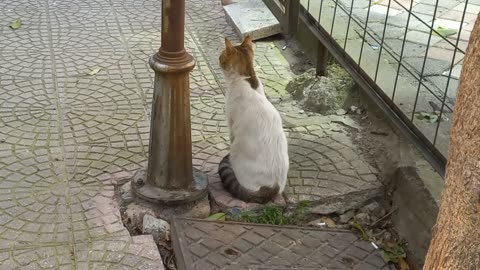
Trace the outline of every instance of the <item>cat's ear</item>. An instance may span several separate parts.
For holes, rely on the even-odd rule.
[[[233,45],[229,39],[227,38],[225,38],[225,45],[227,53],[228,54],[232,54],[235,50]]]
[[[241,46],[253,49],[253,43],[252,39],[250,35],[247,35],[244,39],[241,45]]]

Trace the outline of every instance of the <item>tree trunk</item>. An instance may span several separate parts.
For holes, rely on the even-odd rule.
[[[449,150],[449,156],[446,173],[445,186],[443,191],[439,213],[436,224],[433,230],[433,236],[426,259],[424,270],[461,270],[465,269],[472,270],[480,270],[480,68],[480,16],[474,26],[467,51],[462,71],[453,118]]]

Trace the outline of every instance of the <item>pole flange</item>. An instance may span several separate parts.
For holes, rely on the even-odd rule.
[[[197,169],[193,168],[193,182],[191,186],[186,189],[176,190],[167,190],[150,184],[147,180],[147,173],[145,169],[142,169],[136,172],[131,183],[132,190],[136,196],[142,199],[153,203],[157,203],[167,205],[176,205],[185,204],[197,201],[201,199],[207,195],[208,178],[206,174]]]

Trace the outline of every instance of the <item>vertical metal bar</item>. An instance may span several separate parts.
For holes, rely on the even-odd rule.
[[[319,11],[318,20],[319,25],[321,25],[320,21],[321,19],[322,10],[323,6],[323,1],[325,0],[320,0],[320,7]],[[313,15],[312,16],[313,18]]]
[[[379,55],[378,57],[376,69],[374,79],[375,83],[377,81],[377,77],[380,63],[380,61],[382,54],[384,43],[385,36],[388,20],[389,12],[390,10],[391,0],[389,0],[388,3],[384,26],[382,36],[380,47]]]
[[[362,39],[362,43],[359,58],[358,63],[358,67],[360,70],[362,56],[363,52],[364,45],[366,41],[365,38],[367,30],[369,17],[370,13],[371,4],[371,0],[369,0],[369,4],[367,12],[366,20],[365,22],[364,31]]]
[[[285,13],[286,11],[286,21],[287,19],[286,26],[286,31],[288,35],[292,35],[296,33],[298,25],[299,12],[300,0],[286,0]]]
[[[348,37],[351,21],[353,9],[354,1],[356,0],[350,0],[352,1],[351,4],[349,14],[348,22],[346,31],[346,35],[345,37],[343,49],[346,50],[347,43],[348,39]]]
[[[316,67],[316,75],[319,76],[326,76],[327,74],[327,69],[329,57],[329,53],[327,48],[319,41],[318,40],[318,45]]]
[[[330,32],[331,37],[333,34],[334,25],[335,25],[336,14],[338,3],[338,1],[337,0],[333,0],[335,3],[334,11],[332,21]]]
[[[468,4],[468,0],[465,1],[465,6],[463,12],[460,27],[458,33],[458,35],[455,46],[454,51],[453,57],[451,63],[451,67],[449,72],[445,90],[443,97],[439,115],[433,143],[435,146],[438,135],[440,125],[442,120],[443,112],[447,95],[450,82],[451,78],[452,71],[454,67],[457,50],[460,39],[460,37],[463,27],[463,25]]]
[[[423,76],[427,60],[427,58],[430,46],[433,29],[434,23],[436,18],[436,14],[438,6],[439,0],[436,0],[436,2],[434,10],[433,17],[430,29],[429,37],[428,38],[426,50],[424,60],[422,66],[421,72],[419,78],[419,82],[416,95],[413,109],[412,114],[410,120],[413,122],[416,109],[419,95],[422,84]]]
[[[413,5],[413,0],[412,0],[408,11],[407,21],[405,30],[403,38],[402,46],[400,54],[396,76],[393,89],[392,98],[391,96],[392,101],[394,101],[396,90],[397,85],[399,76],[400,68],[402,65],[403,56],[405,47],[407,33],[408,33],[410,19],[411,17]]]

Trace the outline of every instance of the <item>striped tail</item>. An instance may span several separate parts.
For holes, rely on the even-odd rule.
[[[273,187],[269,187],[263,186],[258,191],[254,192],[247,189],[241,186],[237,179],[230,162],[230,156],[228,153],[222,160],[219,165],[218,172],[222,182],[225,189],[235,197],[246,202],[265,203],[271,201],[275,198],[279,191],[279,187],[277,184]]]

